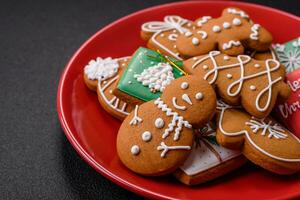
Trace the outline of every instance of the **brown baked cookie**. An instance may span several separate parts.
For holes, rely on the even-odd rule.
[[[272,172],[279,174],[292,174],[300,171],[300,141],[297,137],[271,118],[258,119],[251,116],[245,112],[237,108],[232,107],[222,102],[218,102],[218,116],[217,139],[218,143],[227,148],[238,149],[242,150],[243,155],[254,163]]]
[[[121,120],[122,120],[134,109],[134,105],[126,103],[118,98],[112,94],[113,89],[115,88],[120,77],[126,67],[127,67],[130,57],[125,57],[116,59],[107,58],[103,59],[98,57],[96,60],[91,60],[87,66],[85,66],[83,74],[84,81],[88,88],[94,91],[97,91],[99,101],[103,108],[109,113],[113,116]]]
[[[179,53],[186,57],[189,57],[206,54],[213,50],[218,50],[228,55],[238,55],[243,54],[245,48],[260,51],[266,51],[270,47],[272,40],[272,36],[265,28],[258,24],[254,24],[247,14],[243,11],[237,8],[228,8],[224,9],[221,17],[217,18],[212,18],[209,16],[205,16],[199,19],[194,23],[199,27],[195,29],[180,35],[176,41],[176,45]]]
[[[276,60],[271,59],[263,60],[256,60],[246,55],[240,55],[236,57],[231,57],[221,53],[218,51],[211,51],[208,55],[198,56],[184,61],[184,68],[189,74],[193,74],[200,78],[203,78],[216,87],[218,93],[222,100],[231,105],[242,105],[247,112],[256,117],[261,118],[268,116],[272,110],[276,102],[277,98],[282,98],[284,99],[288,97],[290,93],[290,87],[284,82],[285,72],[285,68]]]
[[[208,124],[203,127],[199,129],[195,130],[195,140],[193,148],[191,153],[188,158],[183,165],[176,170],[174,174],[177,179],[183,183],[189,185],[194,185],[206,182],[214,179],[218,177],[226,174],[236,169],[242,165],[246,162],[246,160],[239,150],[233,150],[227,149],[221,146],[216,142],[215,129],[216,128],[214,124]]]
[[[164,54],[175,58],[182,61],[182,58],[178,52],[176,45],[176,42],[178,35],[182,34],[195,28],[193,22],[175,15],[170,16],[165,16],[163,21],[153,21],[145,23],[141,26],[141,35],[142,39],[148,41],[147,45],[149,49],[158,50]]]
[[[205,81],[193,76],[185,76],[173,81],[171,85],[168,85],[162,94],[161,98],[144,103],[136,108],[123,122],[119,130],[117,138],[117,151],[120,159],[124,165],[136,173],[148,176],[157,176],[171,173],[179,167],[187,158],[191,151],[194,136],[192,126],[200,126],[206,124],[212,117],[215,111],[216,101],[216,96],[212,87]]]
[[[258,60],[262,60],[273,59],[278,60],[278,59],[274,50],[271,46],[267,51],[262,52],[247,50],[246,49],[245,54],[250,56],[252,58]]]

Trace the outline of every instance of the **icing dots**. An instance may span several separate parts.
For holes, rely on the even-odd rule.
[[[187,33],[186,31],[184,35],[187,37],[193,36],[192,35],[192,33],[188,31]]]
[[[230,57],[226,55],[222,58],[227,61],[230,60]]]
[[[207,65],[203,65],[203,69],[206,70],[208,69],[208,66]]]
[[[161,92],[165,89],[165,87],[171,83],[171,81],[175,79],[172,70],[174,69],[167,63],[157,63],[159,64],[153,66],[146,69],[140,74],[136,74],[135,73],[134,78],[136,78],[138,82],[141,82],[144,86],[148,86],[149,90],[154,93],[158,91]]]
[[[224,22],[222,26],[223,26],[224,29],[229,29],[231,26],[232,25],[228,22]]]
[[[250,86],[250,90],[255,91],[256,90],[256,86],[252,85]]]
[[[242,24],[241,20],[237,18],[234,18],[232,22],[232,24],[238,26]]]
[[[181,89],[185,90],[186,89],[188,88],[189,84],[187,82],[183,82],[182,84],[181,82]]]
[[[212,31],[216,33],[222,32],[221,31],[221,27],[216,25],[212,27]]]
[[[131,147],[131,151],[132,155],[138,155],[140,153],[140,149],[138,145],[134,145]]]
[[[255,64],[254,66],[255,68],[259,68],[261,66],[259,64]]]
[[[154,123],[156,128],[160,129],[163,128],[164,124],[164,120],[162,118],[158,118],[154,121],[156,122]]]
[[[194,37],[192,39],[192,44],[196,46],[199,45],[200,42],[198,38]]]
[[[231,73],[230,75],[229,73],[225,76],[229,79],[231,79],[233,77]]]
[[[118,61],[109,57],[104,59],[103,59],[99,57],[95,60],[91,60],[86,67],[85,65],[84,72],[88,78],[88,79],[93,80],[97,80],[102,81],[112,77],[116,75],[118,71],[119,66]]]
[[[195,95],[195,98],[198,100],[202,100],[204,97],[203,93],[199,92]]]
[[[146,142],[150,141],[152,139],[152,135],[151,132],[147,131],[146,131],[142,133],[142,140]]]

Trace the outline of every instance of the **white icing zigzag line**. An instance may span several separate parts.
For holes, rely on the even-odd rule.
[[[161,151],[162,149],[161,157],[165,157],[166,153],[171,150],[189,150],[192,148],[189,146],[168,146],[163,142],[161,142],[160,146],[157,147],[157,150]]]
[[[180,133],[182,129],[182,125],[183,125],[187,128],[192,128],[192,124],[191,126],[188,121],[184,120],[182,116],[179,116],[177,112],[174,112],[159,98],[154,101],[154,103],[156,106],[164,112],[166,112],[166,115],[169,116],[173,116],[171,123],[169,123],[168,128],[164,130],[162,137],[164,139],[169,136],[170,132],[174,130],[174,127],[176,127],[174,136],[174,140],[178,140],[180,136]],[[176,123],[177,121],[177,125]]]
[[[232,40],[227,43],[224,43],[222,47],[225,51],[226,50],[232,48],[232,46],[237,46],[241,45],[240,41],[234,41]]]
[[[218,51],[211,51],[208,56],[206,56],[194,63],[195,64],[191,67],[193,68],[197,67],[197,65],[204,61],[210,58],[213,64],[213,69],[211,70],[206,74],[205,73],[204,79],[207,80],[210,75],[213,74],[212,80],[208,83],[213,84],[216,80],[218,75],[218,71],[222,69],[226,69],[239,66],[240,68],[241,75],[239,79],[233,82],[228,86],[227,90],[227,94],[230,96],[234,96],[238,95],[241,91],[244,80],[250,79],[264,75],[267,75],[268,81],[268,86],[261,90],[259,94],[257,95],[255,104],[258,111],[263,112],[267,110],[271,102],[272,92],[272,86],[276,83],[282,79],[282,77],[278,77],[277,79],[273,80],[272,81],[271,72],[272,72],[280,68],[280,64],[277,60],[271,59],[265,60],[266,70],[253,74],[246,76],[244,74],[244,65],[248,63],[251,59],[251,57],[245,55],[241,55],[237,56],[239,63],[232,64],[228,65],[219,66],[214,58],[216,56],[220,54],[220,52]],[[264,107],[260,107],[259,103],[262,96],[262,95],[266,93],[267,92],[268,94],[268,98],[266,103]],[[276,66],[270,69],[270,65],[268,65],[272,62],[273,62],[277,65]],[[238,85],[238,87],[235,92],[230,91],[237,85]],[[244,58],[245,60],[241,59]]]
[[[138,116],[138,110],[139,106],[137,105],[136,104],[134,112],[134,116],[130,122],[128,123],[131,125],[136,125],[142,122],[143,120],[139,117]]]
[[[166,31],[171,29],[175,29],[179,31],[181,33],[183,33],[187,31],[187,29],[182,26],[188,22],[188,20],[184,19],[179,16],[173,15],[175,16],[165,16],[164,21],[165,22],[158,21],[148,22],[143,24],[142,26],[142,30],[147,32],[151,32],[158,33],[156,32]]]
[[[208,22],[208,20],[212,19],[212,17],[210,16],[204,16],[197,22],[197,26],[201,27],[202,25]]]
[[[300,159],[289,159],[283,158],[276,156],[273,155],[264,150],[257,145],[256,145],[254,141],[253,142],[251,138],[249,135],[248,131],[244,130],[242,130],[238,132],[233,133],[229,133],[224,130],[222,126],[223,118],[224,112],[225,114],[226,109],[230,108],[230,106],[220,106],[222,107],[217,107],[218,110],[221,110],[220,118],[219,121],[218,126],[221,132],[225,135],[231,137],[240,135],[245,134],[248,140],[251,144],[252,145],[258,150],[264,154],[268,156],[277,160],[288,162],[300,162]],[[290,134],[300,143],[300,140],[295,136],[291,133]],[[223,104],[225,104],[224,101]]]
[[[251,27],[251,31],[250,38],[253,40],[258,40],[258,30],[260,27],[260,25],[259,24],[255,24]]]
[[[240,15],[242,18],[249,19],[249,16],[243,11],[239,11],[233,8],[228,8],[227,11],[228,13],[233,14]]]
[[[272,138],[273,136],[277,139],[280,139],[288,137],[283,128],[281,127],[276,123],[274,125],[270,125],[272,124],[272,121],[270,121],[267,123],[264,122],[264,119],[257,119],[253,118],[248,122],[246,122],[246,125],[250,126],[250,127],[254,133],[257,133],[258,130],[262,129],[262,131],[261,135],[265,136],[267,131],[269,133],[268,138]]]

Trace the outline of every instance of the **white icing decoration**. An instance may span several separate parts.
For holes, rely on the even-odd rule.
[[[178,31],[174,30],[171,32],[175,33]]]
[[[135,73],[134,78],[136,78],[138,82],[141,82],[144,86],[148,86],[148,87],[151,91],[153,90],[162,92],[164,90],[166,86],[170,84],[172,80],[174,80],[173,68],[167,63],[158,63],[158,64],[145,69],[143,71],[141,74],[136,74]]]
[[[276,50],[277,51],[284,52],[285,48],[285,45],[277,44],[275,44],[274,47]]]
[[[206,39],[208,35],[205,31],[200,31],[202,30],[196,32],[199,34],[200,34],[202,39]]]
[[[231,79],[233,77],[232,74],[228,74],[226,75],[228,79]]]
[[[182,111],[186,110],[186,106],[181,106],[176,103],[177,99],[178,98],[174,97],[172,99],[172,103],[175,108],[179,110],[184,110]]]
[[[292,42],[293,47],[299,47],[300,45],[300,36],[296,41]]]
[[[241,45],[240,41],[235,41],[231,40],[227,43],[224,43],[222,47],[225,51],[226,50],[232,48],[232,46],[237,46]]]
[[[181,85],[181,89],[187,89],[189,85],[187,82],[182,82]]]
[[[208,66],[207,65],[203,65],[203,69],[206,69],[204,70],[208,69]]]
[[[241,20],[237,18],[234,18],[232,22],[234,25],[238,26],[242,24]]]
[[[176,49],[178,47],[175,45],[172,47]]]
[[[192,33],[188,31],[187,33],[186,31],[184,35],[187,37],[193,36],[192,35]]]
[[[107,88],[112,84],[117,81],[118,81],[119,77],[119,75],[117,75],[111,79],[107,82],[108,81],[98,81],[98,88],[97,86],[98,91],[101,96],[101,97],[104,101],[109,107],[117,112],[118,112],[127,116],[130,113],[126,112],[127,103],[124,102],[120,100],[115,96],[111,97],[113,98],[109,100],[105,95],[104,93]],[[120,58],[116,60],[124,60],[124,62],[127,57],[125,58]],[[103,82],[103,87],[102,85]]]
[[[161,118],[157,118],[155,121],[155,127],[160,129],[161,128],[164,126],[164,120]]]
[[[139,117],[138,116],[138,110],[139,106],[137,105],[136,104],[134,112],[134,116],[130,122],[128,123],[131,125],[136,125],[142,122],[143,120]]]
[[[188,103],[188,104],[192,105],[192,103],[188,95],[189,94],[183,94],[182,96],[182,100]]]
[[[218,127],[221,133],[225,135],[230,137],[234,136],[238,136],[244,134],[245,134],[246,137],[251,144],[255,148],[259,151],[268,156],[277,160],[283,161],[286,162],[300,162],[300,159],[290,159],[284,158],[277,156],[271,154],[260,147],[253,141],[249,135],[248,131],[244,130],[232,133],[227,132],[224,130],[222,125],[223,121],[223,117],[226,110],[232,108],[232,107],[221,101],[218,101],[217,104],[217,109],[221,111],[220,118],[219,117]],[[300,141],[297,136],[294,135],[290,132],[289,132],[291,136],[295,139],[300,143]]]
[[[275,47],[277,55],[280,61],[286,68],[286,72],[290,73],[297,69],[298,66],[300,66],[300,48],[294,48],[285,51],[285,46],[283,45],[276,45]]]
[[[168,39],[172,41],[176,41],[178,36],[179,35],[173,33],[169,35],[168,38]]]
[[[95,59],[97,60],[92,60],[85,66],[84,71],[84,72],[88,78],[88,79],[92,80],[96,80],[100,81],[105,80],[114,76],[117,74],[119,66],[118,61],[109,57],[104,59],[103,59],[99,57]]]
[[[139,146],[135,145],[134,144],[131,148],[131,153],[134,155],[138,155],[140,151],[140,150]]]
[[[252,85],[250,86],[250,90],[254,91],[255,89],[256,91],[256,86]]]
[[[223,25],[224,30],[225,29],[229,29],[231,26],[229,22],[224,22]]]
[[[162,33],[162,34],[159,35],[162,37],[164,37],[166,35]]]
[[[259,68],[261,66],[259,64],[255,64],[254,67]]]
[[[223,59],[227,61],[228,60],[230,60],[230,57],[225,55],[223,58]]]
[[[202,25],[208,22],[208,20],[212,19],[212,17],[210,16],[204,16],[197,22],[197,26],[201,27]]]
[[[242,18],[249,19],[249,17],[245,12],[240,10],[240,11],[233,8],[229,8],[228,7],[227,12],[231,14],[240,15]]]
[[[192,148],[189,146],[168,146],[163,142],[161,142],[160,146],[157,147],[157,150],[162,151],[161,156],[161,157],[165,157],[165,155],[166,155],[168,151],[173,150],[189,150]]]
[[[195,37],[193,37],[192,40],[192,44],[196,46],[197,45],[199,45],[199,39]]]
[[[251,30],[250,39],[254,40],[258,40],[258,30],[260,26],[259,24],[254,24],[251,28]]]
[[[162,44],[156,40],[156,37],[163,32],[166,31],[173,29],[177,30],[181,35],[189,30],[182,26],[186,24],[189,22],[187,19],[184,19],[179,16],[165,16],[164,20],[163,22],[159,21],[148,22],[143,24],[142,27],[142,31],[148,32],[155,33],[151,38],[151,39],[155,44],[178,60],[182,60],[177,53],[172,51]]]
[[[152,137],[152,136],[151,132],[147,131],[145,131],[142,135],[142,140],[146,142],[150,141]]]
[[[211,51],[208,55],[203,57],[197,61],[193,64],[192,69],[193,69],[202,62],[210,58],[213,64],[213,68],[205,74],[204,79],[207,80],[212,74],[213,76],[209,83],[212,84],[216,81],[218,74],[219,70],[231,68],[235,67],[239,67],[241,72],[240,78],[234,81],[228,86],[227,91],[228,96],[234,96],[238,95],[241,91],[244,81],[250,79],[265,75],[267,76],[268,80],[268,85],[259,92],[256,98],[255,104],[258,111],[263,112],[268,109],[271,102],[272,94],[272,86],[276,83],[282,79],[282,77],[279,77],[272,81],[271,72],[278,70],[280,68],[280,64],[277,60],[269,59],[265,60],[266,70],[245,76],[244,65],[251,61],[251,57],[244,55],[237,55],[238,63],[231,64],[227,65],[219,66],[214,58],[221,53],[218,51]],[[259,104],[260,100],[265,93],[268,95],[266,104],[262,108]],[[270,63],[275,63],[275,66],[272,68],[270,68]],[[235,92],[231,91],[236,88],[237,88]]]
[[[257,119],[253,118],[248,122],[246,122],[246,125],[250,126],[250,129],[251,127],[253,133],[257,133],[258,130],[262,129],[262,131],[261,135],[265,136],[267,132],[269,133],[268,138],[272,138],[273,137],[277,139],[282,139],[287,137],[287,133],[286,135],[285,132],[283,128],[276,123],[274,125],[270,125],[272,124],[272,121],[270,121],[267,123],[265,123],[264,119]]]
[[[198,59],[197,57],[193,57],[193,59],[194,61]]]
[[[199,92],[195,95],[195,98],[198,100],[202,100],[204,97],[203,93]]]
[[[159,98],[154,101],[154,103],[156,106],[164,112],[166,112],[167,117],[168,116],[172,116],[172,120],[171,123],[168,124],[168,128],[164,130],[162,137],[164,139],[169,136],[170,132],[172,132],[176,126],[174,137],[174,140],[178,140],[180,136],[180,133],[182,129],[182,126],[184,126],[187,128],[192,128],[192,125],[176,112],[172,111],[172,109],[167,106],[160,98]]]
[[[221,31],[221,27],[216,25],[212,27],[212,31],[216,33],[217,33]]]

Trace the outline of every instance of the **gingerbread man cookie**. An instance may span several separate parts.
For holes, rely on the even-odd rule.
[[[278,98],[286,99],[290,93],[290,89],[284,81],[285,73],[285,68],[276,60],[271,59],[263,60],[256,60],[246,55],[240,55],[236,57],[231,57],[218,51],[212,51],[207,55],[194,57],[184,62],[185,69],[189,74],[193,74],[200,78],[203,78],[216,87],[219,95],[224,101],[231,105],[242,105],[248,113],[256,117],[261,118],[268,116],[272,110]]]
[[[148,41],[147,46],[151,49],[160,51],[164,54],[175,58],[179,60],[183,60],[182,59],[177,49],[176,44],[177,37],[182,34],[195,28],[193,22],[175,15],[170,16],[165,16],[164,20],[163,22],[159,21],[154,21],[148,22],[143,24],[141,28],[141,36],[144,40]]]
[[[216,96],[212,87],[205,81],[193,76],[185,76],[173,81],[172,84],[167,86],[160,98],[146,102],[135,109],[123,122],[119,130],[117,138],[117,150],[119,157],[126,167],[139,174],[150,176],[156,176],[171,173],[179,167],[183,163],[190,153],[193,143],[194,136],[192,126],[196,127],[206,124],[214,115],[216,104]]]
[[[246,48],[259,51],[266,51],[272,43],[272,36],[265,28],[258,24],[254,24],[247,14],[243,11],[237,8],[227,8],[224,9],[221,17],[217,18],[213,18],[209,16],[205,16],[199,19],[194,23],[199,27],[194,30],[188,31],[178,37],[176,44],[178,52],[186,57],[190,57],[205,54],[213,50],[217,50],[217,49],[223,53],[230,55],[239,55],[244,53],[244,49]]]
[[[112,92],[117,85],[117,83],[121,75],[128,64],[130,57],[125,57],[116,59],[108,58],[103,59],[99,57],[96,59],[91,61],[85,66],[83,74],[84,81],[88,88],[94,91],[97,91],[99,101],[103,108],[109,113],[118,119],[122,120],[134,109],[134,105],[128,104],[115,96]]]
[[[228,105],[223,102],[218,102],[218,118],[217,139],[218,143],[225,147],[235,149],[240,149],[247,158],[254,163],[272,172],[280,174],[292,174],[300,171],[300,141],[297,137],[271,118],[258,119],[250,116],[250,115],[239,109]]]
[[[191,153],[188,158],[183,165],[179,167],[174,174],[177,179],[183,183],[189,185],[194,185],[206,182],[228,173],[236,169],[244,164],[246,160],[239,150],[233,150],[225,148],[219,145],[216,140],[215,132],[216,128],[214,123],[209,123],[199,129],[195,129],[195,140],[193,148]]]

